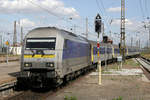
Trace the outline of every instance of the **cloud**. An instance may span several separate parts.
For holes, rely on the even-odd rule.
[[[141,37],[145,38],[140,40],[142,41],[141,44],[143,41],[143,45],[141,46],[144,46],[144,44],[147,40],[147,33],[144,27],[143,26],[144,24],[137,20],[133,19],[126,19],[125,22],[126,39],[126,44],[129,45],[131,44],[131,37],[134,38],[133,43],[135,47],[136,41],[140,39],[140,37]],[[118,44],[118,42],[120,39],[120,19],[113,19],[111,25],[111,26],[113,30],[112,32],[115,31],[115,33],[119,33],[119,35],[115,34],[113,34],[114,42],[114,43]]]
[[[120,19],[116,19],[112,20],[112,23],[110,24],[114,25],[118,25],[116,26],[120,25]],[[125,23],[128,27],[129,26],[133,25],[133,21],[132,21],[129,19],[125,19]]]
[[[58,0],[0,0],[0,13],[10,14],[15,13],[23,13],[27,14],[29,13],[31,14],[36,13],[40,14],[42,12],[46,12],[46,11],[52,14],[52,15],[59,16],[67,16],[75,18],[78,18],[79,16],[78,12],[74,8],[70,7],[65,7],[64,3],[62,1]]]
[[[145,32],[144,24],[139,21],[131,19],[126,19],[125,22],[125,27],[126,31],[132,32],[136,32],[141,31]],[[112,27],[120,27],[120,19],[113,19],[111,23]]]
[[[108,8],[107,11],[110,12],[120,12],[121,11],[121,7],[110,7],[112,8]]]
[[[35,22],[28,20],[30,19],[25,18],[20,20],[20,25],[24,27],[34,27],[36,25]]]

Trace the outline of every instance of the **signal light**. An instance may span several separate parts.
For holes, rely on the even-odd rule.
[[[97,48],[101,47],[100,46],[99,42],[98,44],[97,42]]]
[[[95,23],[95,32],[101,32],[101,21],[100,20],[96,20]]]
[[[95,19],[95,33],[96,31],[99,35],[99,32],[101,32],[101,17],[98,13]]]

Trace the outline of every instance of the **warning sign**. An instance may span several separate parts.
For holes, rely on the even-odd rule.
[[[4,43],[7,45],[9,45],[9,42],[7,41]]]

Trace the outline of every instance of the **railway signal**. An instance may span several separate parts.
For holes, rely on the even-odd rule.
[[[100,53],[100,42],[99,38],[100,40],[99,35],[101,32],[101,23],[102,25],[101,21],[101,17],[98,13],[97,16],[95,18],[95,32],[99,33],[98,34],[97,43],[97,50],[98,64],[98,74],[99,72],[98,84],[101,85],[101,66]]]
[[[99,35],[101,31],[101,26],[102,22],[101,24],[102,20],[101,22],[101,17],[98,13],[95,19],[95,32],[99,33],[98,34],[98,38],[99,36]]]

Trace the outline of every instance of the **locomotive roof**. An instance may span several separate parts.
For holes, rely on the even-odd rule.
[[[70,36],[73,40],[73,38],[76,39],[84,41],[88,40],[84,38],[85,37],[80,36],[68,31],[54,27],[38,27],[40,28],[36,28],[28,32],[28,35],[27,33],[26,38],[41,37],[45,37],[52,36],[50,35],[56,36],[57,33],[61,33],[64,37],[68,37],[70,40]]]
[[[51,34],[56,35],[57,32],[58,34],[58,29],[54,27],[39,27],[41,28],[36,28],[28,32],[29,33],[25,36],[29,38],[36,37],[42,37],[46,36],[47,37],[49,35],[53,35]]]
[[[53,32],[63,31],[67,33],[69,33],[67,34],[75,37],[77,37],[79,36],[71,32],[61,29],[59,29],[55,27],[38,27],[40,28],[36,28],[28,32],[27,36],[41,35],[46,34],[48,35],[50,32],[50,34],[55,33]],[[52,32],[53,33],[51,33],[51,32]],[[42,33],[44,34],[41,34]]]

